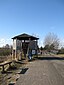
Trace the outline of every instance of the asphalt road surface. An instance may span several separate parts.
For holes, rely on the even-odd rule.
[[[28,63],[26,66],[26,68],[28,68],[26,72],[24,74],[20,74],[20,77],[17,81],[15,85],[64,85],[64,59],[49,58],[46,58],[42,59],[44,58],[39,58],[39,59]]]

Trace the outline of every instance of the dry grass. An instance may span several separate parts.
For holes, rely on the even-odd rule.
[[[7,69],[5,74],[2,74],[1,71],[2,69],[0,67],[0,85],[1,85],[7,85],[9,79],[6,78],[11,74],[11,76],[16,75],[18,70],[21,68],[25,67],[26,63],[25,64],[19,63],[15,63],[14,61],[11,65],[11,67]],[[20,62],[21,62],[21,61],[20,60]],[[7,65],[6,64],[6,66],[7,66]],[[5,75],[7,76],[4,76]],[[2,82],[2,80],[3,80],[3,81]],[[4,83],[5,81],[5,84]]]
[[[54,55],[57,57],[64,57],[64,54],[57,54],[59,55]]]
[[[5,61],[12,60],[12,56],[10,55],[6,56],[0,56],[0,63],[1,63]]]

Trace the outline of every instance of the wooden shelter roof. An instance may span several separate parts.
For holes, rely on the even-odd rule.
[[[29,40],[29,38],[32,40],[38,40],[39,38],[33,36],[23,33],[23,34],[13,37],[12,39],[24,40]]]

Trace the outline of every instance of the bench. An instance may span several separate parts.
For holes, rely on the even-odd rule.
[[[2,73],[6,72],[5,71],[4,68],[5,70],[4,66],[8,64],[9,64],[9,68],[11,65],[12,61],[8,61],[6,62],[0,63],[0,67],[2,67]]]

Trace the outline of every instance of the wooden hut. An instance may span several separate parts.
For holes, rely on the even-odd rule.
[[[14,59],[18,60],[19,58],[18,54],[22,53],[23,50],[24,56],[26,59],[26,55],[30,49],[32,53],[33,56],[33,54],[37,54],[37,43],[39,42],[37,42],[39,38],[35,37],[31,35],[25,34],[26,33],[19,35],[12,38],[13,40],[13,49],[12,53],[13,55],[13,59]],[[21,60],[22,55],[20,58]]]

